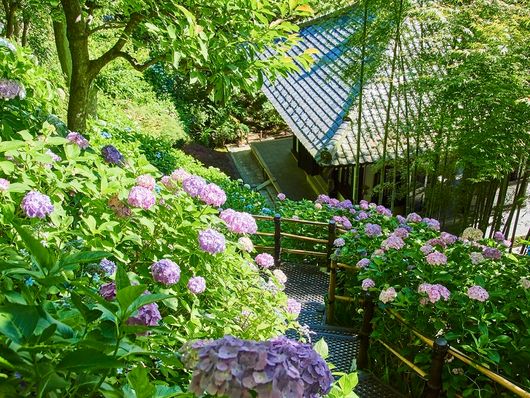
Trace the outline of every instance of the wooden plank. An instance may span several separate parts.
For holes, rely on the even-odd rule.
[[[259,152],[251,145],[251,150],[254,155],[265,172],[265,173],[269,178],[273,186],[278,193],[282,191],[281,190],[272,172],[269,168]]]
[[[294,234],[286,233],[282,232],[281,235],[282,237],[286,237],[299,240],[312,242],[319,243],[327,243],[327,240],[323,239],[315,238],[304,236]]]
[[[257,186],[255,188],[256,191],[259,191],[267,186],[273,182],[269,179],[267,180],[261,184],[260,184]]]

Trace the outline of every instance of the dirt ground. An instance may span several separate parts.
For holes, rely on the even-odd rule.
[[[226,150],[213,149],[196,143],[191,143],[185,145],[182,149],[185,153],[195,158],[207,166],[212,166],[218,168],[234,179],[242,178],[236,168],[230,155]]]

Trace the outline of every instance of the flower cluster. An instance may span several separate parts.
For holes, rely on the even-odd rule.
[[[250,252],[254,250],[254,246],[252,241],[247,237],[240,237],[238,240],[238,244],[241,249],[247,252]]]
[[[180,280],[180,275],[181,271],[178,265],[172,261],[168,259],[162,259],[152,264],[151,268],[150,268],[153,279],[158,282],[168,286],[175,284]]]
[[[393,249],[398,250],[402,249],[404,247],[405,243],[402,238],[399,237],[394,235],[390,235],[387,239],[383,241],[381,248],[385,250]]]
[[[300,314],[302,307],[301,303],[294,299],[290,298],[287,300],[287,304],[286,308],[287,312],[296,316],[298,316]]]
[[[476,300],[482,302],[486,301],[489,297],[489,293],[483,288],[481,286],[475,285],[476,286],[469,287],[467,290],[467,296],[471,299]]]
[[[32,218],[38,218],[43,219],[54,211],[54,207],[49,197],[37,191],[34,190],[27,193],[22,200],[21,207],[27,217]]]
[[[281,201],[285,201],[286,199],[286,195],[283,193],[278,193],[277,198],[277,199]]]
[[[352,224],[350,220],[345,216],[334,216],[333,219],[336,223],[342,225],[344,229],[348,230],[352,228]]]
[[[114,300],[116,296],[116,286],[114,282],[108,282],[110,283],[102,284],[99,289],[99,293],[105,300],[110,301]]]
[[[211,254],[215,254],[219,253],[224,252],[226,248],[226,244],[225,237],[220,233],[212,229],[207,229],[199,232],[198,238],[200,248],[205,251]]]
[[[149,189],[142,186],[134,186],[130,191],[128,197],[128,201],[129,205],[147,210],[154,206],[156,202],[155,194]]]
[[[463,230],[461,237],[466,240],[477,241],[481,240],[483,237],[483,232],[479,229],[471,227],[469,227]]]
[[[435,219],[431,218],[424,218],[423,217],[422,222],[426,223],[427,227],[435,231],[439,231],[441,226],[439,221]]]
[[[2,178],[0,178],[0,191],[6,191],[8,190],[10,186],[10,182],[6,179]]]
[[[7,100],[11,100],[16,98],[23,99],[26,97],[26,92],[24,87],[21,83],[14,80],[6,79],[0,79],[0,99]]]
[[[154,177],[148,174],[144,174],[142,175],[141,175],[136,178],[136,182],[137,186],[139,186],[145,188],[149,190],[154,190],[156,185],[156,181]]]
[[[272,272],[277,281],[281,284],[285,284],[287,281],[287,277],[283,271],[279,269],[276,269]]]
[[[194,175],[190,175],[190,176],[184,179],[182,183],[183,189],[187,193],[192,197],[198,197],[202,189],[207,185],[206,181],[202,178]]]
[[[181,168],[178,169],[174,170],[171,174],[170,178],[175,181],[181,183],[186,179],[192,175],[185,170]]]
[[[129,318],[127,322],[130,325],[155,326],[157,326],[159,322],[162,318],[156,303],[149,303],[139,308],[135,315]],[[146,294],[150,294],[147,291]]]
[[[69,132],[66,138],[72,143],[73,143],[79,146],[79,148],[83,149],[87,149],[90,145],[89,142],[84,136],[77,132]]]
[[[344,238],[338,238],[334,240],[334,246],[337,247],[341,247],[345,246],[345,242]]]
[[[406,219],[407,222],[415,223],[419,223],[423,220],[421,216],[416,213],[409,213]]]
[[[108,275],[111,276],[115,273],[117,268],[116,264],[112,261],[105,258],[101,260],[99,265],[102,270]]]
[[[485,261],[485,258],[482,253],[478,252],[473,252],[469,254],[469,255],[471,262],[473,265],[477,265]]]
[[[365,232],[367,236],[372,237],[376,237],[381,235],[382,234],[382,230],[381,226],[377,224],[367,223],[365,226]]]
[[[375,283],[372,279],[368,278],[367,278],[363,280],[361,284],[362,289],[366,291],[370,289],[375,287]]]
[[[124,156],[120,153],[118,149],[111,145],[105,145],[101,150],[101,154],[105,161],[110,164],[121,165],[123,164],[124,160]]]
[[[458,239],[457,236],[451,234],[446,232],[442,232],[440,235],[440,239],[448,246],[454,244],[457,240]]]
[[[225,223],[230,231],[235,233],[242,234],[255,234],[258,228],[256,222],[254,218],[251,214],[243,212],[238,212],[232,209],[226,209],[221,212],[219,216]]]
[[[436,251],[434,251],[426,256],[426,260],[428,264],[435,266],[443,265],[447,264],[447,256],[443,253]]]
[[[361,268],[365,268],[369,266],[370,264],[370,260],[367,258],[361,258],[356,264],[357,267]]]
[[[53,162],[58,162],[62,161],[62,158],[49,149],[46,152],[47,155],[50,156]],[[51,166],[50,164],[48,168],[51,168]]]
[[[255,258],[255,260],[256,264],[266,269],[271,267],[274,266],[274,260],[273,256],[267,253],[259,253]]]
[[[224,191],[216,184],[211,183],[204,186],[200,191],[198,196],[203,202],[207,204],[215,207],[219,207],[223,205],[226,201],[227,197]]]
[[[192,277],[188,282],[187,286],[189,290],[192,294],[199,294],[203,293],[206,289],[206,282],[204,278],[199,276],[195,276],[197,277]]]
[[[522,287],[526,290],[530,289],[530,279],[525,277],[522,277],[519,282],[521,286]]]
[[[394,301],[397,296],[397,292],[396,291],[393,287],[388,287],[390,288],[384,289],[382,290],[379,296],[379,300],[386,304],[386,303]]]
[[[422,294],[426,294],[428,299],[431,303],[435,303],[443,298],[446,302],[450,296],[450,291],[444,286],[439,284],[435,284],[421,283],[418,288],[418,293]],[[422,300],[421,303],[426,305],[426,300]]]
[[[384,216],[391,217],[392,215],[392,211],[384,206],[383,205],[379,205],[377,206],[376,207],[376,212]]]
[[[486,246],[485,248],[484,246],[482,253],[485,258],[496,260],[500,259],[502,256],[502,252],[498,249]]]
[[[333,379],[332,375],[324,360],[308,345],[294,341],[282,336],[265,342],[243,340],[230,336],[213,341],[198,341],[186,345],[182,348],[184,364],[194,370],[189,390],[201,397],[205,393],[215,396],[224,396],[230,398],[249,398],[253,396],[260,398],[289,397],[299,397],[316,398],[324,395],[330,390]]]

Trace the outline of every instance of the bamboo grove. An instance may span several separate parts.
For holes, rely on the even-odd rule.
[[[383,123],[383,151],[381,160],[376,165],[380,178],[372,199],[407,212],[421,210],[424,214],[440,219],[446,227],[458,231],[470,225],[492,232],[500,229],[513,239],[525,201],[528,184],[528,162],[530,122],[530,47],[527,39],[530,35],[530,8],[527,1],[425,1],[395,0],[391,1],[363,0],[357,6],[359,10],[359,29],[351,38],[349,44],[357,56],[353,57],[345,76],[359,82],[356,103],[357,120],[351,120],[352,132],[357,138],[357,159],[360,155],[363,109],[366,105],[366,85],[374,81],[384,85]],[[360,165],[354,167],[353,193],[358,192]]]

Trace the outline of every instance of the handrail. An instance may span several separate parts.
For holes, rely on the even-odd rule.
[[[390,346],[380,339],[376,339],[376,341],[380,343],[388,350],[393,354],[402,362],[418,374],[421,378],[426,379],[428,373],[424,371],[399,353],[399,352]]]
[[[325,239],[316,238],[308,237],[300,235],[293,234],[287,233],[282,232],[281,235],[282,237],[286,237],[290,238],[295,239],[312,242],[317,243],[322,243],[326,244],[328,241]]]

